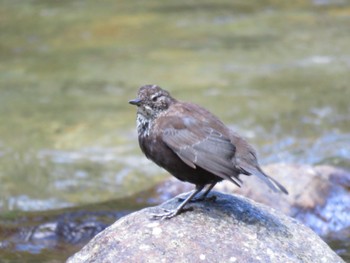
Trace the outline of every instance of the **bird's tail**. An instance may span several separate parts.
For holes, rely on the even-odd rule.
[[[280,191],[286,194],[288,194],[288,192],[284,186],[283,186],[278,182],[277,181],[266,174],[264,173],[260,167],[256,167],[251,165],[245,164],[244,165],[240,164],[240,166],[242,169],[250,174],[251,174],[255,175],[267,184],[272,190],[276,192],[280,192]]]

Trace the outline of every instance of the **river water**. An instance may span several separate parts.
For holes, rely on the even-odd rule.
[[[350,2],[339,0],[289,1],[258,0],[252,1],[155,1],[142,1],[108,0],[101,2],[89,0],[80,1],[2,0],[0,24],[0,210],[1,218],[26,214],[40,214],[54,210],[89,205],[127,197],[150,187],[169,175],[143,157],[137,145],[135,126],[135,109],[126,102],[135,97],[139,85],[157,83],[179,99],[204,105],[218,116],[228,125],[249,139],[257,148],[262,164],[278,162],[316,164],[328,164],[350,169]],[[15,245],[11,253],[40,254],[41,250],[27,248],[17,249]]]

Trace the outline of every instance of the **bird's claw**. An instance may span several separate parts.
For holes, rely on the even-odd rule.
[[[164,209],[164,213],[156,214],[152,214],[152,219],[155,220],[163,220],[170,219],[180,214],[181,213],[188,211],[192,211],[193,209],[191,206],[190,208],[182,209],[178,209],[170,210]]]

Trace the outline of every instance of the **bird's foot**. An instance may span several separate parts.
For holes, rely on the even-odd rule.
[[[192,208],[188,208],[184,209],[178,209],[170,210],[164,209],[164,213],[156,214],[152,214],[152,219],[155,220],[161,220],[170,219],[184,212],[188,211],[192,211],[194,209]]]
[[[189,201],[190,202],[200,202],[205,200],[210,201],[216,201],[217,197],[214,195],[213,195],[209,197],[205,196],[203,196],[196,198],[195,198]],[[186,199],[182,198],[178,198],[179,203],[180,202],[182,202]]]

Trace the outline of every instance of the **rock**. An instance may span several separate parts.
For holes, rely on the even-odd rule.
[[[322,262],[328,263],[345,262],[334,253],[314,232],[294,219],[286,216],[272,209],[243,197],[228,195],[215,192],[216,200],[212,201],[208,200],[189,204],[193,209],[169,220],[152,220],[152,214],[163,212],[163,209],[173,209],[180,204],[177,198],[172,199],[156,207],[146,208],[123,217],[95,237],[80,251],[68,259],[68,263],[83,262],[233,262]]]
[[[243,185],[241,189],[231,183],[226,181],[218,184],[214,189],[229,193],[236,193],[267,205],[292,217],[297,219],[311,228],[317,233],[324,237],[350,227],[350,172],[330,166],[317,166],[286,164],[276,164],[263,167],[264,171],[277,180],[288,189],[290,195],[285,195],[273,192],[255,176],[242,176]],[[193,185],[181,182],[172,178],[157,186],[155,191],[157,196],[153,200],[159,203],[168,199],[182,192],[193,189]],[[350,234],[346,238],[350,238]]]
[[[225,192],[238,193],[250,198],[256,201],[267,205],[292,217],[297,219],[308,226],[321,236],[327,236],[342,229],[350,227],[350,173],[338,168],[327,166],[312,166],[306,165],[277,164],[264,167],[265,172],[272,176],[284,185],[289,190],[289,195],[283,195],[274,193],[259,181],[252,177],[247,178],[244,182],[245,186],[239,189],[228,184],[226,182],[217,188]]]

